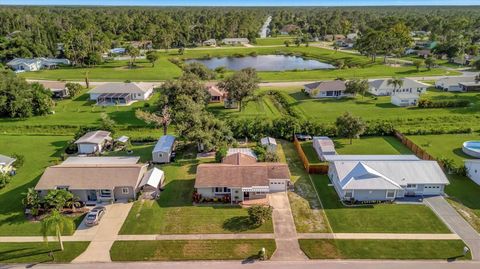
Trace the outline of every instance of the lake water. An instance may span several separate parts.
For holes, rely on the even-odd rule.
[[[232,57],[227,57],[204,59],[194,59],[186,60],[185,63],[200,62],[212,70],[218,67],[224,67],[229,70],[235,70],[235,71],[250,67],[254,68],[258,71],[276,71],[299,70],[333,69],[336,68],[332,65],[315,60],[309,60],[296,56],[274,55],[258,55],[260,56]]]

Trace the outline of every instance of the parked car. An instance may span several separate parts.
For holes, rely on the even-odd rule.
[[[88,213],[85,220],[85,224],[88,226],[93,226],[98,225],[99,222],[105,213],[106,212],[106,208],[104,207],[95,207]]]
[[[295,134],[296,138],[300,141],[305,141],[310,140],[313,138],[309,135],[303,134]]]

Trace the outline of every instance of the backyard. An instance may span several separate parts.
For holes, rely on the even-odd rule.
[[[169,60],[173,58],[181,59],[204,58],[227,56],[239,56],[251,54],[263,55],[268,54],[276,54],[281,52],[303,54],[305,57],[331,63],[339,59],[349,61],[364,66],[355,68],[336,70],[313,70],[307,71],[299,70],[280,72],[259,72],[261,79],[267,81],[294,81],[326,79],[333,79],[338,77],[349,78],[353,77],[364,78],[368,77],[415,76],[446,75],[454,75],[458,72],[441,69],[424,70],[418,73],[414,66],[405,66],[395,67],[383,65],[379,59],[375,64],[371,64],[367,57],[315,47],[267,47],[243,48],[197,49],[185,50],[184,54],[178,54],[178,50],[158,51],[159,58],[154,65],[145,60],[137,60],[136,68],[128,68],[128,61],[111,61],[92,68],[66,68],[22,73],[21,76],[32,79],[65,80],[83,80],[87,71],[91,81],[158,81],[178,78],[181,74],[181,69]]]
[[[122,234],[184,234],[201,233],[205,234],[210,233],[240,233],[244,232],[253,233],[272,233],[273,229],[271,221],[264,224],[259,227],[252,226],[248,218],[247,210],[240,207],[228,205],[204,205],[194,206],[192,203],[192,196],[196,170],[196,166],[201,162],[196,159],[196,153],[193,149],[189,148],[178,154],[177,159],[174,163],[159,166],[165,173],[165,189],[161,194],[159,199],[154,201],[136,201],[127,218],[120,232]],[[142,148],[143,152],[148,152],[147,148]]]

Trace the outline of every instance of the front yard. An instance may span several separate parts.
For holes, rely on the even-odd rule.
[[[276,248],[274,239],[255,239],[253,240],[178,240],[172,241],[168,240],[164,241],[115,241],[110,251],[112,261],[169,261],[192,260],[242,260],[255,259],[262,248],[265,248],[268,258],[272,255]]]
[[[462,253],[464,245],[463,241],[459,240],[339,240],[321,239],[317,240],[303,239],[299,241],[301,248],[310,259],[396,259],[400,260],[411,259],[432,259],[453,260],[458,259],[462,260],[467,259],[471,259],[470,253],[463,257]]]
[[[58,242],[49,242],[48,245],[43,242],[33,242],[31,243],[0,243],[0,263],[51,263],[49,262],[65,263],[70,262],[86,250],[90,242],[64,242],[65,251],[61,251]],[[53,255],[53,259],[48,255],[51,251]]]
[[[458,175],[449,175],[450,184],[446,188],[446,192],[449,196],[447,200],[470,224],[473,228],[480,232],[480,186],[468,178]]]
[[[381,204],[356,207],[346,207],[342,205],[333,186],[329,186],[329,180],[327,176],[321,175],[312,175],[313,180],[324,207],[325,212],[334,233],[451,233],[442,221],[425,205],[391,204]]]

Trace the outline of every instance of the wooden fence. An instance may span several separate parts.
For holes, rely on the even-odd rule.
[[[400,132],[396,130],[394,132],[394,136],[403,144],[408,148],[419,158],[423,160],[430,160],[437,161],[442,169],[445,170],[443,162],[440,161],[428,153],[423,149],[405,136],[405,135]]]
[[[293,142],[296,150],[302,162],[305,169],[308,173],[315,174],[327,174],[328,172],[328,165],[326,164],[310,164],[306,155],[305,154],[301,145],[295,136],[294,135],[294,140]]]

